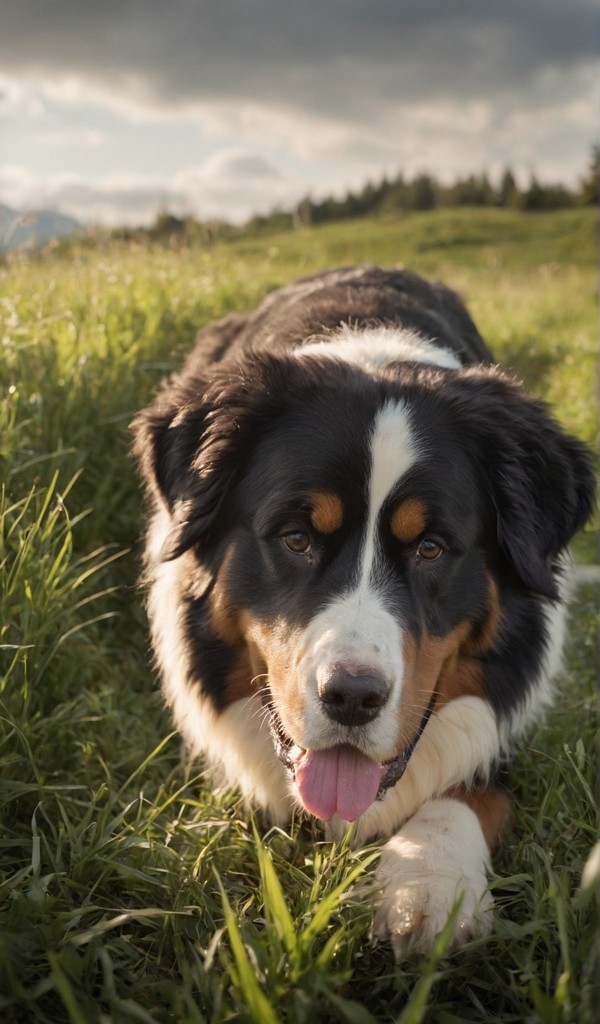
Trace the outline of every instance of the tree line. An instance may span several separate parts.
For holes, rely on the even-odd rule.
[[[267,233],[367,216],[392,216],[412,212],[462,206],[508,208],[530,211],[546,211],[599,203],[600,145],[593,149],[589,167],[577,186],[569,187],[560,183],[543,183],[532,173],[526,186],[520,186],[513,172],[508,166],[495,184],[487,173],[472,174],[459,178],[450,185],[441,183],[433,174],[423,172],[410,177],[400,173],[393,178],[384,177],[377,183],[370,182],[357,191],[349,191],[342,197],[329,196],[317,200],[308,195],[288,210],[276,209],[269,213],[255,215],[240,228],[220,220],[201,221],[194,216],[178,217],[166,210],[159,213],[150,229],[119,229],[113,233],[121,237],[144,236],[158,242],[209,243],[217,239],[248,234]]]
[[[541,183],[533,173],[525,187],[520,187],[512,170],[507,167],[495,185],[486,173],[468,175],[458,179],[451,185],[443,184],[430,173],[421,173],[410,178],[401,173],[392,179],[384,178],[377,183],[369,183],[362,189],[356,192],[349,191],[343,198],[329,197],[317,201],[308,196],[301,200],[295,209],[287,212],[275,211],[266,215],[257,215],[248,222],[248,228],[260,229],[289,226],[308,225],[369,215],[391,215],[417,211],[426,211],[444,207],[471,206],[488,206],[532,211],[553,210],[597,203],[600,166],[600,147],[594,151],[590,167],[578,185],[572,189],[560,183]]]

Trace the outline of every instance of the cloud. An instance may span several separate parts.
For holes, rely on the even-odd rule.
[[[32,90],[28,82],[22,80],[15,76],[0,74],[0,115],[9,115],[31,120],[38,120],[44,116],[44,105],[36,89]]]
[[[157,209],[164,205],[176,209],[185,205],[185,196],[176,190],[165,188],[161,182],[124,176],[114,176],[96,185],[69,175],[56,175],[41,179],[20,165],[0,169],[0,191],[5,202],[13,208],[23,210],[34,209],[59,210],[83,222],[121,223],[124,219],[130,223],[141,223],[151,220]]]
[[[107,2],[68,0],[21,0],[3,13],[0,54],[4,70],[44,74],[59,81],[70,75],[126,97],[141,107],[174,106],[226,99],[267,103],[343,120],[368,120],[374,112],[396,105],[472,96],[512,95],[532,86],[549,67],[561,71],[561,89],[574,88],[573,75],[596,59],[596,21],[592,0],[506,0],[501,4],[487,0],[402,0],[372,0],[364,4],[338,0],[309,0],[297,5],[277,0],[170,0],[124,0]]]
[[[509,163],[525,181],[528,171],[574,183],[582,171],[590,148],[596,101],[596,12],[593,0],[407,0],[308,0],[295,4],[281,0],[60,0],[20,0],[3,11],[0,35],[0,125],[5,153],[22,171],[20,179],[9,168],[0,173],[0,197],[21,206],[58,205],[79,218],[112,222],[150,221],[159,207],[240,221],[254,212],[289,205],[304,194],[340,193],[383,175],[431,170],[443,181],[480,169],[496,175]]]
[[[300,198],[301,186],[292,177],[284,174],[262,157],[241,151],[224,151],[216,153],[200,164],[180,170],[169,183],[159,177],[148,175],[110,175],[104,180],[94,183],[72,175],[37,176],[22,166],[8,166],[0,169],[0,193],[7,204],[15,209],[59,209],[84,223],[123,224],[141,225],[151,223],[160,209],[168,209],[181,217],[192,212],[203,219],[220,218],[241,222],[257,211],[268,211],[278,204],[290,203]]]
[[[242,222],[256,212],[267,212],[279,205],[288,205],[301,197],[303,187],[291,172],[284,172],[262,156],[234,149],[216,152],[198,166],[184,169],[175,176],[174,184],[186,198],[187,208],[203,219],[218,217],[236,222]]]
[[[241,178],[245,180],[277,179],[282,176],[275,166],[263,157],[255,154],[236,151],[230,152],[217,152],[208,159],[203,166],[202,173],[205,177],[232,179]]]

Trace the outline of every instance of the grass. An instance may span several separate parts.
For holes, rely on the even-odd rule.
[[[5,398],[0,409],[0,988],[0,1018],[8,1024],[82,1022],[346,1021],[350,1024],[487,1021],[592,1023],[597,1003],[595,896],[579,892],[580,872],[596,836],[596,588],[580,587],[574,605],[569,653],[556,709],[519,754],[513,774],[519,796],[512,830],[497,861],[495,934],[449,957],[445,935],[429,960],[393,963],[388,948],[371,945],[367,869],[376,849],[357,851],[323,842],[310,826],[296,821],[289,834],[251,821],[234,794],[215,796],[199,764],[188,764],[159,700],[149,664],[142,599],[136,586],[140,549],[140,492],[128,454],[127,423],[166,372],[178,365],[198,326],[229,310],[252,305],[269,289],[319,266],[367,260],[404,263],[458,287],[499,359],[523,374],[530,388],[553,403],[561,422],[592,444],[595,436],[595,251],[592,213],[584,210],[534,216],[510,212],[458,210],[376,222],[368,220],[221,245],[207,251],[150,250],[120,246],[18,257],[0,268],[0,374]],[[574,545],[578,561],[595,561],[596,538],[591,528]]]

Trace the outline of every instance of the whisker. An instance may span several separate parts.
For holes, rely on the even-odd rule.
[[[250,680],[251,685],[254,685],[258,680],[263,679],[268,680],[268,673],[260,673],[256,675]]]

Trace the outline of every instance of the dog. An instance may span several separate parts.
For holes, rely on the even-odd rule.
[[[543,403],[527,395],[519,381],[499,370],[460,298],[451,289],[405,270],[364,265],[321,272],[274,291],[252,312],[227,316],[203,329],[183,369],[134,422],[134,445],[151,506],[145,564],[151,637],[166,701],[192,754],[204,754],[225,780],[276,823],[285,824],[297,808],[323,822],[327,835],[337,838],[353,825],[356,845],[383,836],[373,932],[377,938],[391,940],[395,952],[431,949],[458,898],[452,944],[491,930],[490,858],[511,807],[505,777],[510,751],[550,702],[565,632],[565,548],[592,511],[593,481],[589,452],[559,427]]]

